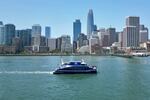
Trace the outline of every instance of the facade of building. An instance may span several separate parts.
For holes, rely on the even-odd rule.
[[[41,32],[42,30],[40,25],[38,24],[36,24],[32,26],[32,40],[31,38],[32,44],[31,42],[32,46],[38,46],[38,48],[41,44]]]
[[[118,41],[120,44],[122,48],[123,46],[123,32],[124,31],[118,33]]]
[[[47,26],[45,28],[45,36],[47,39],[51,38],[51,27]]]
[[[27,46],[31,46],[31,31],[33,30],[29,29],[25,29],[27,30],[22,30],[18,31],[19,33],[19,35],[18,35],[21,40],[22,47]]]
[[[3,25],[3,23],[4,22],[0,21],[0,25]]]
[[[54,38],[50,38],[52,39],[48,39],[48,43],[49,51],[57,50],[56,49],[56,39]]]
[[[91,8],[88,13],[87,22],[87,38],[89,39],[92,34],[92,33],[94,30],[94,21],[93,10]]]
[[[59,36],[56,40],[56,48],[57,50],[61,51],[62,38],[60,37]]]
[[[40,25],[38,24],[36,24],[32,26],[32,37],[34,37],[41,36],[41,32],[42,30]]]
[[[61,37],[61,52],[72,52],[72,50],[71,39],[69,35],[64,35],[62,36]]]
[[[95,52],[94,46],[95,47],[97,45],[99,45],[99,39],[98,35],[94,35],[90,37],[89,42],[89,48],[90,54],[96,53]]]
[[[123,37],[124,37],[123,42],[123,46],[126,47],[138,47],[139,45],[139,30],[140,22],[140,18],[136,16],[130,16],[126,18],[126,27],[124,28]]]
[[[31,41],[31,45],[34,46],[40,46],[41,40],[41,36],[36,36],[38,37],[32,37]]]
[[[116,37],[117,37],[116,33],[116,29],[114,28],[109,28],[106,30],[108,35],[109,35],[109,46],[110,46],[115,42],[117,42]]]
[[[9,46],[3,45],[5,46],[0,46],[0,54],[15,54],[16,52],[16,47],[14,46]]]
[[[86,35],[82,33],[80,33],[78,37],[77,43],[77,47],[78,51],[82,46],[84,46],[88,45],[88,40]]]
[[[74,22],[73,23],[73,41],[77,41],[78,37],[81,32],[81,23],[79,19],[78,19]]]
[[[4,25],[0,25],[0,45],[4,45],[5,40],[4,42],[5,29],[5,26]]]
[[[100,28],[98,34],[99,38],[99,42],[100,40],[99,45],[102,47],[108,47],[109,45],[109,35],[105,28],[101,28],[101,30]]]
[[[20,53],[18,52],[22,51],[22,44],[20,43],[22,43],[20,38],[18,37],[16,37],[12,39],[12,47],[13,45],[16,49],[16,53]]]
[[[74,22],[73,23],[73,52],[76,52],[77,46],[77,41],[78,37],[81,32],[81,23],[79,19],[78,19]]]
[[[15,38],[15,25],[11,24],[6,24],[5,27],[5,31],[4,29],[5,34],[4,37],[5,45],[10,46],[12,45],[12,39]]]
[[[150,52],[150,41],[146,41],[148,42],[140,43],[140,47],[143,48],[144,48],[148,51],[146,52]]]
[[[148,29],[148,27],[147,29],[144,25],[140,25],[139,40],[140,43],[143,42],[141,43],[146,42],[148,41],[148,33],[149,35],[148,31],[149,33]]]

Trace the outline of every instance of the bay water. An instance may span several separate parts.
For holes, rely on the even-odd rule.
[[[52,73],[60,64],[61,56],[28,56],[24,57],[18,56],[1,56],[0,59],[0,100],[150,100],[150,57],[146,57],[124,58],[117,57],[101,56],[66,56],[62,57],[64,61],[79,60],[84,59],[89,65],[93,65],[97,66],[98,70],[98,74],[86,74],[64,75],[53,75]]]

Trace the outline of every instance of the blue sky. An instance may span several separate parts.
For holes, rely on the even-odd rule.
[[[121,31],[122,29],[125,25],[125,20],[126,16],[130,16],[131,15],[136,16],[140,16],[141,18],[141,24],[145,24],[149,29],[150,27],[150,0],[1,0],[0,3],[0,20],[4,22],[4,24],[8,23],[12,23],[15,24],[17,29],[21,29],[30,28],[34,24],[39,24],[42,26],[43,32],[42,34],[44,34],[44,27],[47,26],[51,26],[52,28],[52,37],[55,37],[60,36],[63,34],[67,34],[72,35],[72,24],[75,19],[80,19],[82,23],[82,32],[86,33],[87,15],[89,9],[93,9],[94,14],[94,18],[95,24],[99,27],[105,27],[107,28],[111,26],[116,27],[117,31]]]

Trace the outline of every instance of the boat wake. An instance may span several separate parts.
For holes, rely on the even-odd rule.
[[[1,74],[53,74],[53,71],[3,71],[1,72],[0,73]]]

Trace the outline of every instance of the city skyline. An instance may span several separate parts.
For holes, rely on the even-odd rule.
[[[47,26],[51,26],[52,28],[52,37],[57,37],[62,35],[63,34],[67,34],[72,36],[72,22],[76,19],[80,19],[82,24],[82,32],[86,34],[87,28],[86,30],[87,24],[87,20],[86,16],[89,9],[93,9],[94,15],[95,24],[99,27],[103,27],[108,28],[111,26],[116,28],[117,31],[122,31],[123,27],[125,26],[124,21],[127,15],[128,16],[139,16],[141,19],[141,24],[145,24],[148,28],[150,27],[150,23],[149,18],[150,18],[150,14],[146,13],[148,12],[150,8],[148,6],[149,1],[145,0],[145,2],[141,1],[134,0],[130,1],[129,0],[123,1],[118,0],[114,1],[113,0],[107,1],[82,1],[78,0],[74,1],[64,0],[57,2],[59,1],[38,0],[40,1],[31,0],[33,1],[27,0],[20,1],[18,0],[14,0],[10,1],[6,0],[1,2],[3,4],[0,8],[1,15],[0,20],[2,20],[4,24],[11,23],[15,24],[17,30],[18,29],[23,29],[30,28],[34,24],[40,24],[42,27],[42,35],[44,35],[44,27]],[[39,7],[38,9],[39,5],[43,5],[40,8]],[[24,18],[25,18],[29,19],[25,21]],[[128,8],[124,7],[128,5]],[[106,7],[106,3],[107,5],[109,7]],[[7,5],[7,9],[5,9],[6,7]]]

